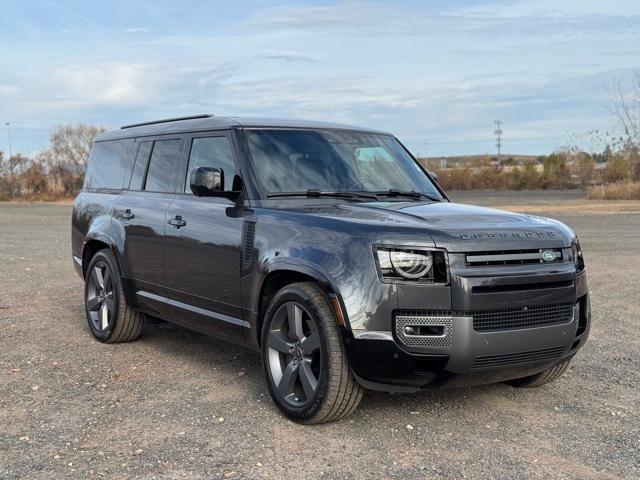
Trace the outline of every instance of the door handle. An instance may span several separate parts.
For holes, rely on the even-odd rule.
[[[122,212],[120,216],[124,219],[126,220],[130,220],[134,218],[135,216],[131,211],[130,209],[127,209],[123,212]]]
[[[177,215],[173,218],[169,219],[167,223],[178,228],[180,228],[186,226],[186,221],[182,219],[181,215]]]

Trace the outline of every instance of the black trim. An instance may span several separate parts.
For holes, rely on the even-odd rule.
[[[130,128],[143,126],[152,125],[163,123],[168,123],[177,121],[192,120],[198,119],[209,118],[213,116],[212,114],[201,114],[197,115],[180,117],[176,117],[145,122],[125,125],[120,127],[120,129],[126,129]]]
[[[143,290],[139,290],[135,293],[137,295],[169,305],[198,314],[236,325],[246,328],[250,328],[249,322],[233,317],[218,313],[171,299],[152,293]]]

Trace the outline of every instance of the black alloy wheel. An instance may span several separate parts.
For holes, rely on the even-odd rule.
[[[335,313],[326,289],[318,283],[300,282],[285,286],[274,295],[265,311],[261,340],[263,367],[268,388],[276,404],[290,419],[303,424],[318,424],[338,420],[353,412],[362,398],[363,391],[352,373],[342,341]]]
[[[144,323],[144,315],[126,303],[124,292],[117,262],[113,253],[108,248],[99,251],[90,259],[85,279],[85,310],[88,323],[91,333],[97,340],[107,343],[117,343],[134,341],[142,334]]]
[[[113,326],[113,319],[115,311],[115,299],[113,277],[109,267],[103,260],[94,263],[87,277],[86,296],[85,300],[87,312],[94,329],[98,332],[106,332],[109,328]]]
[[[289,301],[282,304],[275,313],[268,332],[266,347],[268,351],[267,355],[271,380],[276,387],[277,393],[284,402],[295,408],[303,407],[313,401],[317,391],[322,370],[322,353],[320,347],[320,336],[317,326],[304,306],[294,301]]]

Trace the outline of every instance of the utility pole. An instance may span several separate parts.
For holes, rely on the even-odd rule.
[[[494,133],[496,136],[497,158],[499,164],[500,161],[501,154],[502,140],[502,133],[503,133],[501,128],[502,122],[501,120],[495,120],[494,123],[496,127]]]
[[[12,149],[11,130],[11,126],[10,122],[5,122],[6,127],[7,125],[8,133],[9,153],[9,159],[13,158],[12,157]]]

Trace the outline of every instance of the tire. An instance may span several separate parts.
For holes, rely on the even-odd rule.
[[[98,340],[105,343],[120,343],[134,341],[141,335],[144,324],[144,315],[134,310],[126,304],[121,278],[114,255],[109,250],[105,249],[97,252],[90,261],[85,279],[85,287],[84,294],[86,315],[91,333]]]
[[[319,284],[304,282],[289,285],[277,292],[267,308],[262,329],[262,359],[266,382],[272,398],[284,414],[292,420],[304,424],[319,424],[338,420],[352,413],[362,398],[363,390],[353,377],[340,337],[335,316],[326,291]]]
[[[519,388],[529,388],[538,387],[556,380],[566,371],[570,363],[571,359],[567,359],[540,373],[530,376],[505,382],[506,383]]]

